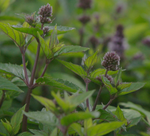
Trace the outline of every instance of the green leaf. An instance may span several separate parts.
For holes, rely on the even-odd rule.
[[[83,78],[87,76],[87,74],[83,69],[81,66],[67,62],[61,60],[57,60],[69,69]]]
[[[52,49],[54,47],[56,47],[54,46],[58,44],[57,33],[57,26],[56,24],[50,37],[50,39],[49,48]]]
[[[53,112],[57,111],[55,104],[54,105],[53,101],[43,97],[34,95],[32,94],[33,97],[43,105],[49,110],[51,110]]]
[[[97,112],[80,112],[76,113],[73,113],[66,116],[61,119],[61,124],[67,126],[68,126],[77,121],[86,119],[91,118],[95,118],[99,116],[99,113]]]
[[[122,72],[122,68],[120,68],[115,78],[114,79],[115,86],[117,86],[118,83],[121,77]]]
[[[124,116],[128,121],[128,126],[126,127],[131,127],[138,124],[142,117],[140,113],[137,111],[130,109],[122,109],[123,111]]]
[[[69,128],[73,129],[73,130],[79,134],[80,136],[84,136],[83,132],[82,131],[82,126],[81,125],[77,123],[72,123],[74,124],[71,124]]]
[[[116,129],[120,127],[125,123],[122,122],[112,122],[108,123],[104,123],[94,126],[90,127],[88,130],[87,136],[100,136],[110,133],[110,132],[115,130]]]
[[[39,32],[37,32],[38,34],[39,40],[41,44],[41,46],[43,50],[43,51],[45,54],[48,60],[49,59],[52,57],[52,53],[50,49],[49,48],[49,47],[42,37],[40,36]]]
[[[18,77],[22,79],[25,79],[23,67],[18,65],[13,64],[1,63],[0,64],[0,72],[10,74]],[[27,70],[28,76],[30,76],[30,74],[29,70]]]
[[[80,90],[79,87],[78,87],[72,83],[68,81],[66,81],[61,79],[55,80],[51,77],[44,77],[37,79],[37,81],[36,82],[43,85],[43,84],[46,85],[47,85],[58,88],[61,90],[65,90],[69,92],[74,92],[74,93],[78,91],[76,89]]]
[[[12,122],[10,122],[13,127],[13,133],[16,134],[17,134],[20,128],[20,123],[22,122],[23,114],[24,109],[25,111],[25,106],[27,105],[24,106],[20,109],[12,116],[11,121]]]
[[[138,83],[132,83],[129,87],[125,88],[119,92],[119,96],[122,95],[123,95],[134,92],[138,90],[144,86],[146,84],[144,83],[136,82]]]
[[[16,136],[34,136],[30,133],[28,132],[24,132],[22,133],[21,133],[18,135]]]
[[[134,104],[130,102],[126,102],[128,103],[120,103],[120,105],[131,108],[135,110],[140,112],[141,113],[145,115],[150,125],[150,112],[144,109],[139,105]]]
[[[63,34],[70,31],[74,30],[75,28],[63,26],[57,26],[57,34]],[[49,26],[49,27],[50,32],[49,30],[50,34],[53,30],[55,26]]]
[[[16,22],[17,21],[23,23],[24,21],[24,19],[14,16],[4,15],[0,15],[0,20],[1,20],[5,21],[3,20],[7,21],[5,20],[10,21],[15,21]],[[5,0],[5,1],[6,1],[7,0]],[[0,5],[1,5],[1,4],[0,3]],[[0,9],[1,9],[1,8],[0,7]]]
[[[54,129],[53,130],[50,135],[51,136],[57,136],[57,127]]]
[[[0,29],[7,35],[12,39],[17,46],[21,46],[25,45],[25,39],[23,34],[22,33],[15,30],[9,25],[4,23],[0,22]]]
[[[2,119],[1,121],[3,125],[10,135],[13,133],[13,129],[9,121],[5,119],[6,121],[5,123]]]
[[[102,75],[105,75],[106,71],[106,69],[102,69],[101,68],[97,69],[92,72],[91,72],[90,76],[93,78],[95,78]],[[108,75],[113,75],[117,74],[118,71],[108,71]]]
[[[24,114],[28,117],[41,123],[47,125],[52,126],[56,126],[58,122],[57,118],[55,116],[52,112],[48,111],[37,111],[35,112],[24,112]]]
[[[23,92],[23,91],[11,82],[5,78],[4,78],[0,76],[0,84],[1,82],[0,86],[0,90],[4,90],[15,91],[20,93]]]
[[[39,136],[48,136],[46,132],[38,130],[33,129],[29,129],[34,135]]]
[[[84,92],[80,94],[76,95],[73,95],[69,98],[71,98],[71,104],[75,105],[76,106],[77,106],[81,103],[83,102],[91,96],[93,96],[91,95],[95,92],[93,91],[87,91],[89,92]]]
[[[1,121],[0,124],[0,135],[5,136],[10,136],[8,132],[3,125]]]
[[[5,11],[3,10],[7,10],[6,9],[9,5],[10,4],[10,0],[0,0],[0,12]]]
[[[117,88],[119,91],[120,91],[131,86],[132,83],[122,83],[118,85]]]
[[[85,119],[84,122],[84,133],[87,134],[87,130],[91,127],[93,126],[92,118],[88,118],[90,119]]]
[[[38,38],[38,36],[37,31],[41,36],[43,33],[43,32],[40,28],[36,28],[30,27],[31,28],[27,27],[23,27],[13,26],[11,27],[17,31],[28,34],[32,35],[37,38]]]
[[[92,68],[97,61],[98,57],[97,59],[97,52],[94,53],[94,54],[86,59],[84,63],[87,68],[90,69]]]
[[[127,125],[127,121],[125,117],[124,116],[123,112],[120,108],[119,106],[118,106],[115,112],[114,112],[116,116],[117,116],[119,120],[125,123],[125,125]]]
[[[68,53],[75,52],[80,52],[88,50],[90,48],[87,48],[79,46],[67,45],[69,46],[64,46],[54,54],[55,57],[58,56]]]
[[[117,89],[112,86],[110,82],[107,78],[102,76],[103,77],[101,77],[104,84],[109,91],[111,95],[117,93]]]

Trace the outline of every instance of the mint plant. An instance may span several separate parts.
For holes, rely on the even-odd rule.
[[[85,54],[81,62],[81,66],[73,63],[62,60],[61,56],[68,53],[87,51],[89,48],[82,47],[80,46],[66,45],[58,40],[58,35],[62,34],[74,29],[69,27],[59,26],[49,26],[53,21],[52,15],[53,11],[51,6],[48,4],[39,8],[38,14],[34,13],[31,15],[25,15],[25,22],[21,25],[12,26],[6,23],[0,22],[0,28],[6,35],[12,39],[15,44],[19,49],[22,56],[22,65],[0,63],[0,68],[1,74],[0,78],[1,82],[0,87],[0,109],[3,109],[3,105],[7,96],[11,99],[24,92],[18,87],[19,83],[28,88],[27,95],[25,101],[25,105],[21,108],[10,118],[1,120],[0,127],[0,134],[4,136],[12,136],[16,135],[23,136],[32,136],[34,135],[45,136],[99,136],[108,134],[108,133],[120,136],[124,133],[128,135],[128,129],[137,124],[142,119],[148,126],[150,121],[149,112],[138,106],[132,103],[124,104],[126,103],[121,103],[116,107],[110,105],[116,98],[136,91],[143,87],[145,83],[135,82],[137,83],[127,82],[123,82],[121,79],[121,75],[124,70],[120,67],[120,56],[115,52],[107,52],[104,56],[102,62],[98,51],[89,57]],[[54,60],[55,60],[82,78],[85,85],[84,89],[80,87],[76,84],[69,81],[69,79],[54,78],[49,74],[45,75],[46,72],[49,65]],[[28,65],[26,58],[26,54],[29,48],[35,40],[37,46],[34,64],[31,70],[27,69]],[[33,89],[44,85],[53,87],[57,90],[50,90],[52,99],[45,98],[32,93]],[[45,107],[39,111],[29,111],[30,102],[31,96]],[[100,96],[107,88],[110,100],[105,104],[99,104]],[[45,64],[41,73],[37,70],[40,65],[38,60],[44,56],[45,60]],[[98,91],[89,89],[89,83],[94,83],[98,85],[99,89]],[[96,64],[101,64],[100,68],[93,70],[93,69]],[[36,129],[30,128],[29,123],[36,125]],[[97,98],[92,100],[92,94],[97,93]],[[119,105],[132,108],[133,109],[122,109]],[[80,3],[80,7],[87,8],[85,6]],[[22,132],[20,129],[22,124]]]

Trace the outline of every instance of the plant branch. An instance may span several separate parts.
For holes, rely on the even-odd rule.
[[[100,95],[102,91],[102,89],[104,85],[103,83],[102,86],[100,88],[95,101],[92,111],[94,111],[98,102]]]
[[[98,94],[95,101],[92,111],[94,111],[98,102],[98,100],[102,91],[102,89],[104,86],[103,82],[102,85],[99,90]],[[108,70],[106,69],[105,76],[106,78]]]
[[[86,101],[86,105],[88,109],[90,108],[89,105],[89,99],[87,97]],[[86,92],[88,92],[88,89],[89,81],[85,81],[86,85]]]
[[[114,95],[114,97],[110,99],[108,103],[105,105],[103,109],[105,110],[112,102],[116,97]]]
[[[23,68],[24,69],[25,81],[28,87],[29,84],[29,80],[28,77],[27,70],[25,62],[25,53],[23,51],[22,56]]]
[[[5,98],[5,92],[7,91],[3,90],[1,91],[3,91],[2,96],[0,100],[0,108],[1,108]]]

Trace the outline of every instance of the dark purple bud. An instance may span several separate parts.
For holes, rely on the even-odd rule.
[[[116,13],[119,14],[122,12],[124,7],[122,6],[124,5],[118,5],[116,9]]]
[[[84,9],[85,10],[86,9],[90,9],[91,7],[92,0],[79,0],[79,2],[78,7]]]
[[[143,44],[150,47],[150,38],[148,37],[142,40],[142,42]]]
[[[47,5],[41,7],[39,10],[38,14],[42,16],[43,17],[51,17],[52,15],[52,6],[49,5],[51,4],[47,4]]]
[[[43,33],[46,34],[48,33],[49,29],[48,25],[47,27],[46,25],[43,29]]]
[[[86,15],[82,15],[84,16],[79,17],[79,21],[83,24],[85,25],[86,24],[90,21],[90,17]]]
[[[94,36],[91,36],[89,39],[89,40],[93,47],[95,47],[99,44],[99,40]]]
[[[25,21],[31,26],[35,27],[36,25],[37,20],[34,18],[34,15],[26,15],[25,17]]]
[[[121,59],[124,59],[124,51],[126,48],[127,44],[124,39],[123,29],[124,31],[124,29],[122,25],[118,25],[116,28],[116,33],[111,39],[109,43],[109,47],[110,51],[114,51],[119,55]]]
[[[102,63],[101,62],[102,66],[104,66],[107,70],[111,70],[114,71],[118,70],[118,66],[120,65],[120,57],[113,51],[109,52],[108,52],[104,55]]]
[[[53,21],[49,18],[40,16],[40,21],[42,24],[47,23],[48,23],[48,24],[52,22]]]
[[[105,77],[111,82],[109,83],[113,83],[113,79],[112,76],[106,75],[107,76],[103,76]],[[101,76],[97,77],[96,78],[96,79],[102,82],[102,80]]]
[[[144,60],[144,55],[142,53],[138,53],[133,56],[133,60]]]

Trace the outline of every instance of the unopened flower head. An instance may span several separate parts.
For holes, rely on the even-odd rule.
[[[109,83],[113,83],[113,79],[112,76],[108,75],[105,75],[107,76],[103,76],[105,77],[111,82]],[[95,78],[102,82],[102,80],[101,76]]]
[[[26,22],[30,25],[34,27],[36,26],[36,21],[37,21],[34,17],[34,15],[26,15],[25,18]]]
[[[85,10],[86,9],[90,9],[91,7],[92,0],[79,0],[79,2],[78,7],[84,9]]]
[[[113,51],[109,52],[107,52],[103,58],[103,60],[101,64],[103,65],[101,66],[104,66],[107,70],[111,70],[114,71],[118,70],[118,66],[120,65],[120,57]]]
[[[51,4],[47,4],[47,5],[41,7],[39,10],[38,14],[42,16],[43,17],[51,17],[52,15],[52,6],[49,5]]]
[[[79,21],[83,24],[85,25],[86,24],[90,21],[90,17],[86,15],[82,15],[84,16],[79,17]]]
[[[89,39],[90,42],[94,48],[99,44],[99,40],[94,36],[91,36]]]
[[[44,24],[44,23],[48,23],[48,24],[52,22],[50,18],[40,16],[40,22]]]
[[[46,25],[43,29],[43,33],[46,34],[48,33],[49,29],[48,25],[47,27]]]

